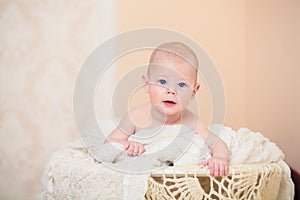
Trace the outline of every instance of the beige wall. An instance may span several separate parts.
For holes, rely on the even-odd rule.
[[[287,162],[300,173],[300,163],[296,154],[300,151],[300,136],[297,125],[300,121],[300,105],[300,80],[298,76],[300,72],[300,61],[299,57],[300,47],[300,1],[290,1],[279,2],[271,1],[162,1],[156,0],[149,2],[135,0],[130,3],[121,0],[118,5],[118,23],[119,31],[125,31],[140,27],[160,27],[178,31],[192,38],[202,45],[215,63],[223,79],[226,92],[226,114],[225,125],[235,128],[247,127],[255,131],[259,131],[276,143],[285,153]],[[210,123],[211,101],[206,87],[200,90],[197,98],[200,106],[201,117],[208,123]],[[127,68],[135,64],[134,58],[126,61],[121,61],[122,69],[118,71],[121,75]],[[137,103],[142,98],[140,93]],[[144,55],[141,59],[148,58]],[[139,63],[144,62],[139,59]]]
[[[246,124],[253,129],[260,131],[277,143],[286,155],[286,161],[300,174],[300,162],[299,158],[300,146],[300,133],[298,125],[300,124],[300,78],[299,80],[300,71],[300,1],[286,1],[282,2],[276,1],[252,1],[247,3],[246,8],[246,39],[247,43],[246,48],[246,62],[247,66],[246,75],[246,113],[247,113]]]

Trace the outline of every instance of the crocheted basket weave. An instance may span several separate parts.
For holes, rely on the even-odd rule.
[[[193,172],[189,171],[188,172],[177,174],[178,169],[174,168],[169,168],[167,173],[164,169],[161,174],[153,174],[148,180],[148,190],[145,197],[150,200],[171,199],[195,199],[199,200],[224,199],[250,199],[257,200],[261,199],[270,200],[276,199],[279,189],[282,173],[280,166],[274,163],[268,164],[258,164],[246,165],[232,166],[229,175],[225,177],[212,177],[201,172],[201,168]]]

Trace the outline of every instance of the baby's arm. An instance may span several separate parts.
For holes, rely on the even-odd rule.
[[[136,156],[141,155],[145,151],[143,146],[141,143],[132,141],[128,141],[129,136],[135,133],[135,127],[130,118],[128,113],[121,121],[118,127],[112,131],[112,133],[107,136],[106,141],[107,142],[115,142],[119,143],[123,145],[125,151],[127,151],[128,155],[131,156]]]
[[[208,166],[211,175],[214,176],[225,176],[227,175],[229,170],[228,168],[228,164],[230,153],[230,152],[227,146],[222,139],[221,139],[207,129],[206,126],[201,125],[199,130],[198,133],[203,133],[201,134],[205,140],[205,141],[207,145],[208,145],[212,152],[212,157],[206,161],[200,164],[203,166]]]

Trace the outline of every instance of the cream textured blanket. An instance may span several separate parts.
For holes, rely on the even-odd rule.
[[[69,144],[64,148],[53,156],[45,170],[43,178],[43,191],[39,198],[42,199],[143,199],[147,188],[147,181],[149,174],[165,164],[165,161],[171,161],[176,165],[182,165],[197,164],[205,160],[210,156],[209,151],[203,140],[187,127],[178,125],[172,126],[165,126],[160,129],[146,130],[138,132],[132,140],[136,140],[144,144],[147,153],[135,158],[128,157],[119,144],[110,145],[104,145],[99,141],[95,142],[95,138],[91,137],[85,137],[85,145],[78,141]],[[210,130],[220,136],[226,143],[231,151],[231,165],[241,164],[266,163],[277,162],[281,167],[284,173],[281,183],[278,199],[283,200],[293,199],[294,186],[290,176],[290,169],[283,160],[284,156],[280,149],[273,143],[259,133],[252,132],[248,129],[244,128],[234,131],[230,128],[219,125],[212,125]],[[101,164],[95,160],[101,160]],[[94,157],[89,156],[90,152]],[[146,137],[150,135],[154,137]]]

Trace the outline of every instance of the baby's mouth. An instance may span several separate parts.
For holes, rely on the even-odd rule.
[[[164,104],[169,107],[172,106],[176,105],[176,102],[169,100],[165,100],[167,101],[163,101]]]

